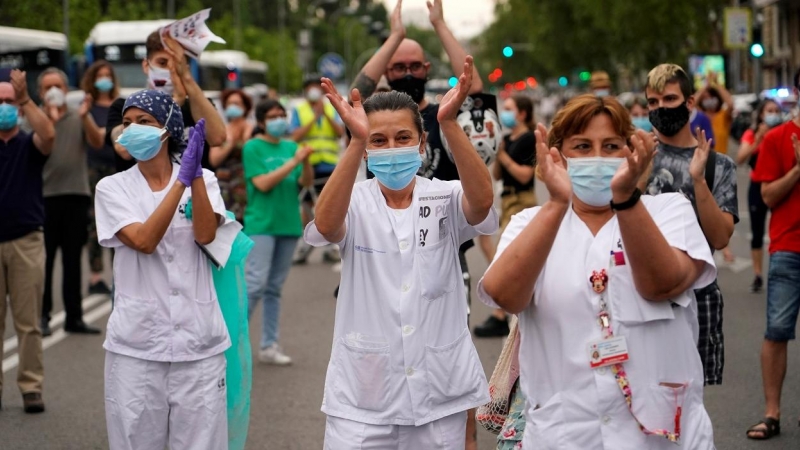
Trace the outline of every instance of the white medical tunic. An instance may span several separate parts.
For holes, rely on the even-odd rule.
[[[417,177],[409,212],[388,209],[377,180],[369,180],[355,184],[346,218],[346,235],[339,245],[342,258],[342,277],[337,303],[332,353],[327,372],[322,410],[325,414],[369,424],[421,425],[485,403],[489,400],[486,378],[468,328],[466,295],[458,254],[460,244],[480,234],[492,234],[498,229],[498,219],[494,210],[477,226],[469,226],[462,208],[463,189],[460,182]],[[312,221],[306,228],[304,238],[312,246],[328,245]]]
[[[703,371],[692,331],[697,321],[693,293],[688,291],[670,301],[652,302],[641,297],[636,290],[626,255],[626,265],[610,266],[611,252],[626,251],[615,215],[595,236],[570,207],[562,222],[546,262],[536,282],[532,304],[518,316],[521,336],[520,358],[520,385],[528,401],[525,412],[526,424],[523,446],[525,450],[563,449],[600,450],[682,449],[705,450],[714,449],[712,425],[703,405]],[[598,318],[600,295],[594,292],[589,281],[592,272],[606,269],[609,277],[606,294],[614,336],[626,336],[630,359],[623,364],[629,380],[634,414],[648,429],[674,431],[676,406],[682,405],[680,447],[660,436],[643,434],[634,420],[610,366],[591,370],[588,343],[602,339]],[[705,262],[703,272],[692,288],[706,287],[716,277],[716,271],[710,251],[690,203],[681,194],[665,194],[654,197],[645,196],[641,199],[668,243],[673,247],[686,252],[693,259]],[[495,261],[532,220],[541,208],[535,207],[515,215],[501,238]],[[481,300],[491,306],[497,306],[486,293],[481,282],[478,289]],[[683,391],[662,384],[689,384]]]
[[[153,213],[177,180],[179,165],[173,164],[172,177],[166,188],[158,192],[152,191],[137,165],[128,170],[102,179],[96,187],[95,206],[98,238],[101,245],[115,249],[114,266],[114,308],[109,319],[104,347],[108,351],[149,361],[179,362],[200,360],[224,352],[230,345],[230,339],[220,310],[208,260],[195,243],[192,222],[185,217],[185,207],[191,195],[191,188],[186,189],[167,231],[154,253],[148,255],[124,245],[116,235],[119,230],[134,223],[144,223]],[[214,173],[204,169],[203,176],[213,212],[225,218],[225,208]]]

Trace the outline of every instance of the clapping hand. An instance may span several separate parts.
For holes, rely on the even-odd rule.
[[[443,22],[443,11],[442,0],[433,0],[432,2],[428,1],[426,2],[429,13],[429,18],[432,25]]]
[[[554,147],[548,149],[547,144],[547,129],[543,124],[539,123],[535,131],[536,141],[536,158],[538,171],[550,194],[551,201],[565,205],[569,204],[572,198],[572,187],[566,166],[558,149]]]
[[[313,152],[313,148],[306,145],[299,148],[296,152],[294,156],[294,160],[297,165],[301,164],[307,161],[310,156]]]
[[[390,17],[390,32],[403,38],[406,36],[406,31],[402,21],[402,0],[398,0],[398,1]]]
[[[648,169],[655,154],[656,141],[653,135],[642,130],[637,130],[630,140],[633,147],[633,152],[627,144],[622,150],[623,154],[626,159],[619,167],[611,182],[611,187],[615,201],[623,202],[630,198],[637,186],[641,178]]]
[[[330,79],[326,78],[322,78],[322,88],[331,103],[350,132],[353,140],[358,140],[366,143],[369,133],[369,122],[361,101],[361,96],[357,88],[351,91],[352,107],[338,92]]]
[[[187,146],[182,157],[180,170],[178,176],[178,180],[187,187],[191,186],[192,181],[197,178],[201,178],[203,175],[201,163],[204,150],[205,134],[205,119],[200,119],[195,126],[189,130],[189,138]]]
[[[440,102],[437,118],[440,123],[449,120],[455,120],[461,107],[469,94],[472,83],[474,70],[473,69],[473,56],[467,55],[463,68],[463,72],[459,78],[456,86],[449,91]]]
[[[694,182],[705,181],[705,171],[709,154],[710,153],[712,140],[707,139],[705,131],[697,127],[696,132],[696,136],[698,141],[698,145],[690,162],[689,169],[690,174]]]
[[[13,87],[15,94],[16,101],[18,105],[24,103],[30,99],[27,88],[26,72],[15,69],[10,72],[10,81]]]
[[[78,111],[81,118],[86,117],[89,113],[93,104],[93,98],[90,94],[86,93]]]

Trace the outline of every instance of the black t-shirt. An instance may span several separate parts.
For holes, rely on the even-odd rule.
[[[514,162],[521,165],[534,166],[535,162],[535,137],[532,132],[528,131],[513,141],[509,135],[504,138],[505,150]],[[523,191],[532,190],[534,185],[534,181],[533,177],[528,183],[521,183],[509,172],[505,168],[501,166],[502,179],[504,187],[511,187],[518,191]]]
[[[17,135],[10,139],[7,143],[0,139],[0,210],[2,214],[0,221],[0,242],[7,242],[22,237],[31,232],[43,228],[45,218],[42,188],[43,183],[42,172],[47,156],[43,155],[36,147],[33,140],[33,135],[20,130]]]
[[[114,128],[122,123],[122,111],[126,100],[121,98],[114,101],[109,109],[106,125],[106,144],[114,146],[111,137],[111,132]],[[181,108],[185,128],[185,134],[189,127],[193,127],[196,123],[192,115],[190,106],[189,99],[186,100]],[[136,163],[135,159],[127,160],[122,158],[115,152],[116,168],[116,172],[121,172],[133,167]],[[209,159],[210,148],[207,141],[204,144],[204,150],[201,163],[202,167],[211,170]]]
[[[111,146],[107,139],[102,149],[96,150],[92,148],[87,148],[87,160],[90,167],[114,167],[116,163],[115,160],[115,152],[112,144]],[[107,123],[107,120],[110,107],[95,105],[91,108],[90,112],[96,124],[100,127],[105,127]]]
[[[427,138],[425,150],[426,154],[420,169],[418,175],[429,179],[436,178],[443,181],[460,180],[459,175],[455,163],[453,162],[445,149],[442,139],[439,122],[437,117],[439,109],[439,104],[430,104],[420,111],[423,119],[423,124],[424,128],[427,133]]]

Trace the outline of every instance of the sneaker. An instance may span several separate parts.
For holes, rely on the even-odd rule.
[[[298,249],[294,258],[292,262],[293,265],[303,265],[307,263],[307,257],[311,254],[313,247],[308,244],[302,243]]]
[[[291,358],[283,353],[281,349],[276,343],[259,351],[258,358],[260,362],[267,364],[282,366],[290,365],[292,362]]]
[[[24,412],[30,414],[35,413],[39,413],[44,412],[45,408],[42,398],[41,393],[36,392],[32,392],[23,394]]]
[[[763,280],[761,276],[756,276],[753,281],[750,287],[750,292],[753,293],[760,293],[763,287]]]
[[[506,337],[509,333],[508,319],[499,319],[492,315],[486,319],[484,323],[479,325],[474,328],[474,332],[477,337]]]
[[[93,294],[110,295],[111,291],[107,284],[102,280],[89,286],[89,294]]]
[[[338,250],[335,248],[328,248],[323,254],[323,261],[327,263],[337,263],[341,261]]]

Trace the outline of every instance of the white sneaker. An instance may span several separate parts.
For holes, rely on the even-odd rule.
[[[263,363],[268,364],[283,366],[289,365],[292,363],[292,359],[288,356],[282,353],[282,351],[278,344],[274,344],[269,347],[260,350],[258,357],[259,361]]]

